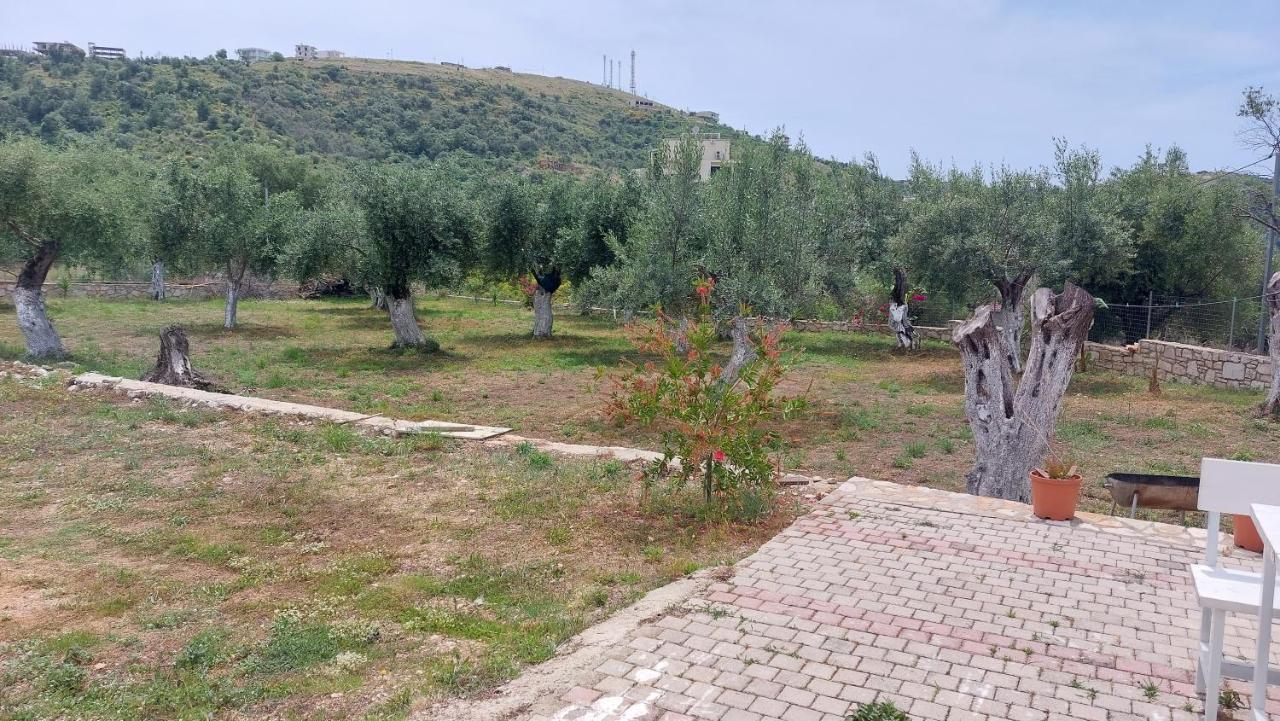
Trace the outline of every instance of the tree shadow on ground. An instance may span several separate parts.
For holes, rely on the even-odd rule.
[[[1092,397],[1122,395],[1137,390],[1138,386],[1134,379],[1118,377],[1110,377],[1078,373],[1073,376],[1069,385],[1069,392]]]
[[[204,336],[215,336],[223,338],[240,338],[248,340],[260,340],[295,337],[299,334],[299,329],[291,326],[246,322],[239,323],[235,329],[226,329],[221,322],[201,322],[197,323],[178,323],[188,334]],[[157,326],[153,329],[149,328],[142,333],[149,332],[152,336],[157,336],[163,326]]]
[[[930,359],[953,355],[954,351],[949,348],[935,346],[931,344],[908,352],[899,351],[892,337],[863,333],[833,334],[825,333],[794,333],[788,335],[785,340],[790,347],[803,349],[806,355],[844,359],[881,360],[896,358],[909,362],[913,359]]]
[[[438,371],[464,364],[470,360],[469,356],[444,350],[428,351],[394,348],[387,346],[370,346],[372,347],[340,348],[315,347],[304,349],[302,361],[289,361],[290,365],[329,371],[370,373]]]

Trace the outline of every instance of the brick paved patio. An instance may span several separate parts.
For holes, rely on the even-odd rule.
[[[536,721],[604,720],[840,721],[860,704],[889,699],[915,719],[965,721],[984,719],[1055,720],[1195,719],[1203,708],[1193,689],[1193,649],[1199,618],[1185,568],[1203,552],[1203,530],[1095,516],[1069,524],[1032,519],[1024,505],[853,478],[737,567],[731,577],[638,629],[597,670],[560,696],[534,705]],[[1254,635],[1249,618],[1235,617],[1228,628],[1228,653],[1250,657]],[[1257,566],[1256,555],[1228,551],[1230,564]],[[1280,715],[1280,694],[1273,691],[1268,710]],[[1238,687],[1247,704],[1247,684]]]

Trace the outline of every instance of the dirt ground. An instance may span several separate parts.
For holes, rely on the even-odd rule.
[[[641,507],[632,481],[635,471],[615,462],[574,462],[519,447],[506,451],[435,438],[371,439],[347,428],[192,409],[99,391],[68,392],[57,377],[41,383],[1,379],[0,530],[0,719],[87,718],[399,718],[431,701],[486,690],[552,654],[560,642],[651,589],[703,567],[731,564],[788,524],[802,498],[784,495],[776,516],[754,526],[704,520],[690,498],[676,497],[661,512]]]

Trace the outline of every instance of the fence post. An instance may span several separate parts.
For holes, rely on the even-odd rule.
[[[1153,291],[1149,291],[1147,310],[1145,338],[1150,339],[1151,330],[1153,295]]]
[[[1233,297],[1231,311],[1231,318],[1229,334],[1228,349],[1234,349],[1234,329],[1236,317],[1237,298]]]

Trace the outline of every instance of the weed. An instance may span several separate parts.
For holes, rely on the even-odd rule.
[[[891,701],[883,701],[870,704],[860,704],[855,712],[846,716],[846,721],[910,721],[908,715],[899,709]]]
[[[178,654],[175,663],[176,668],[194,670],[207,670],[221,661],[225,656],[225,644],[229,634],[226,630],[218,628],[212,628],[201,631],[191,638]]]
[[[1146,699],[1153,700],[1159,695],[1159,685],[1153,680],[1149,679],[1144,682],[1140,686]]]
[[[1225,688],[1219,692],[1219,704],[1220,708],[1226,711],[1233,711],[1243,708],[1244,704],[1241,695],[1235,689]]]

